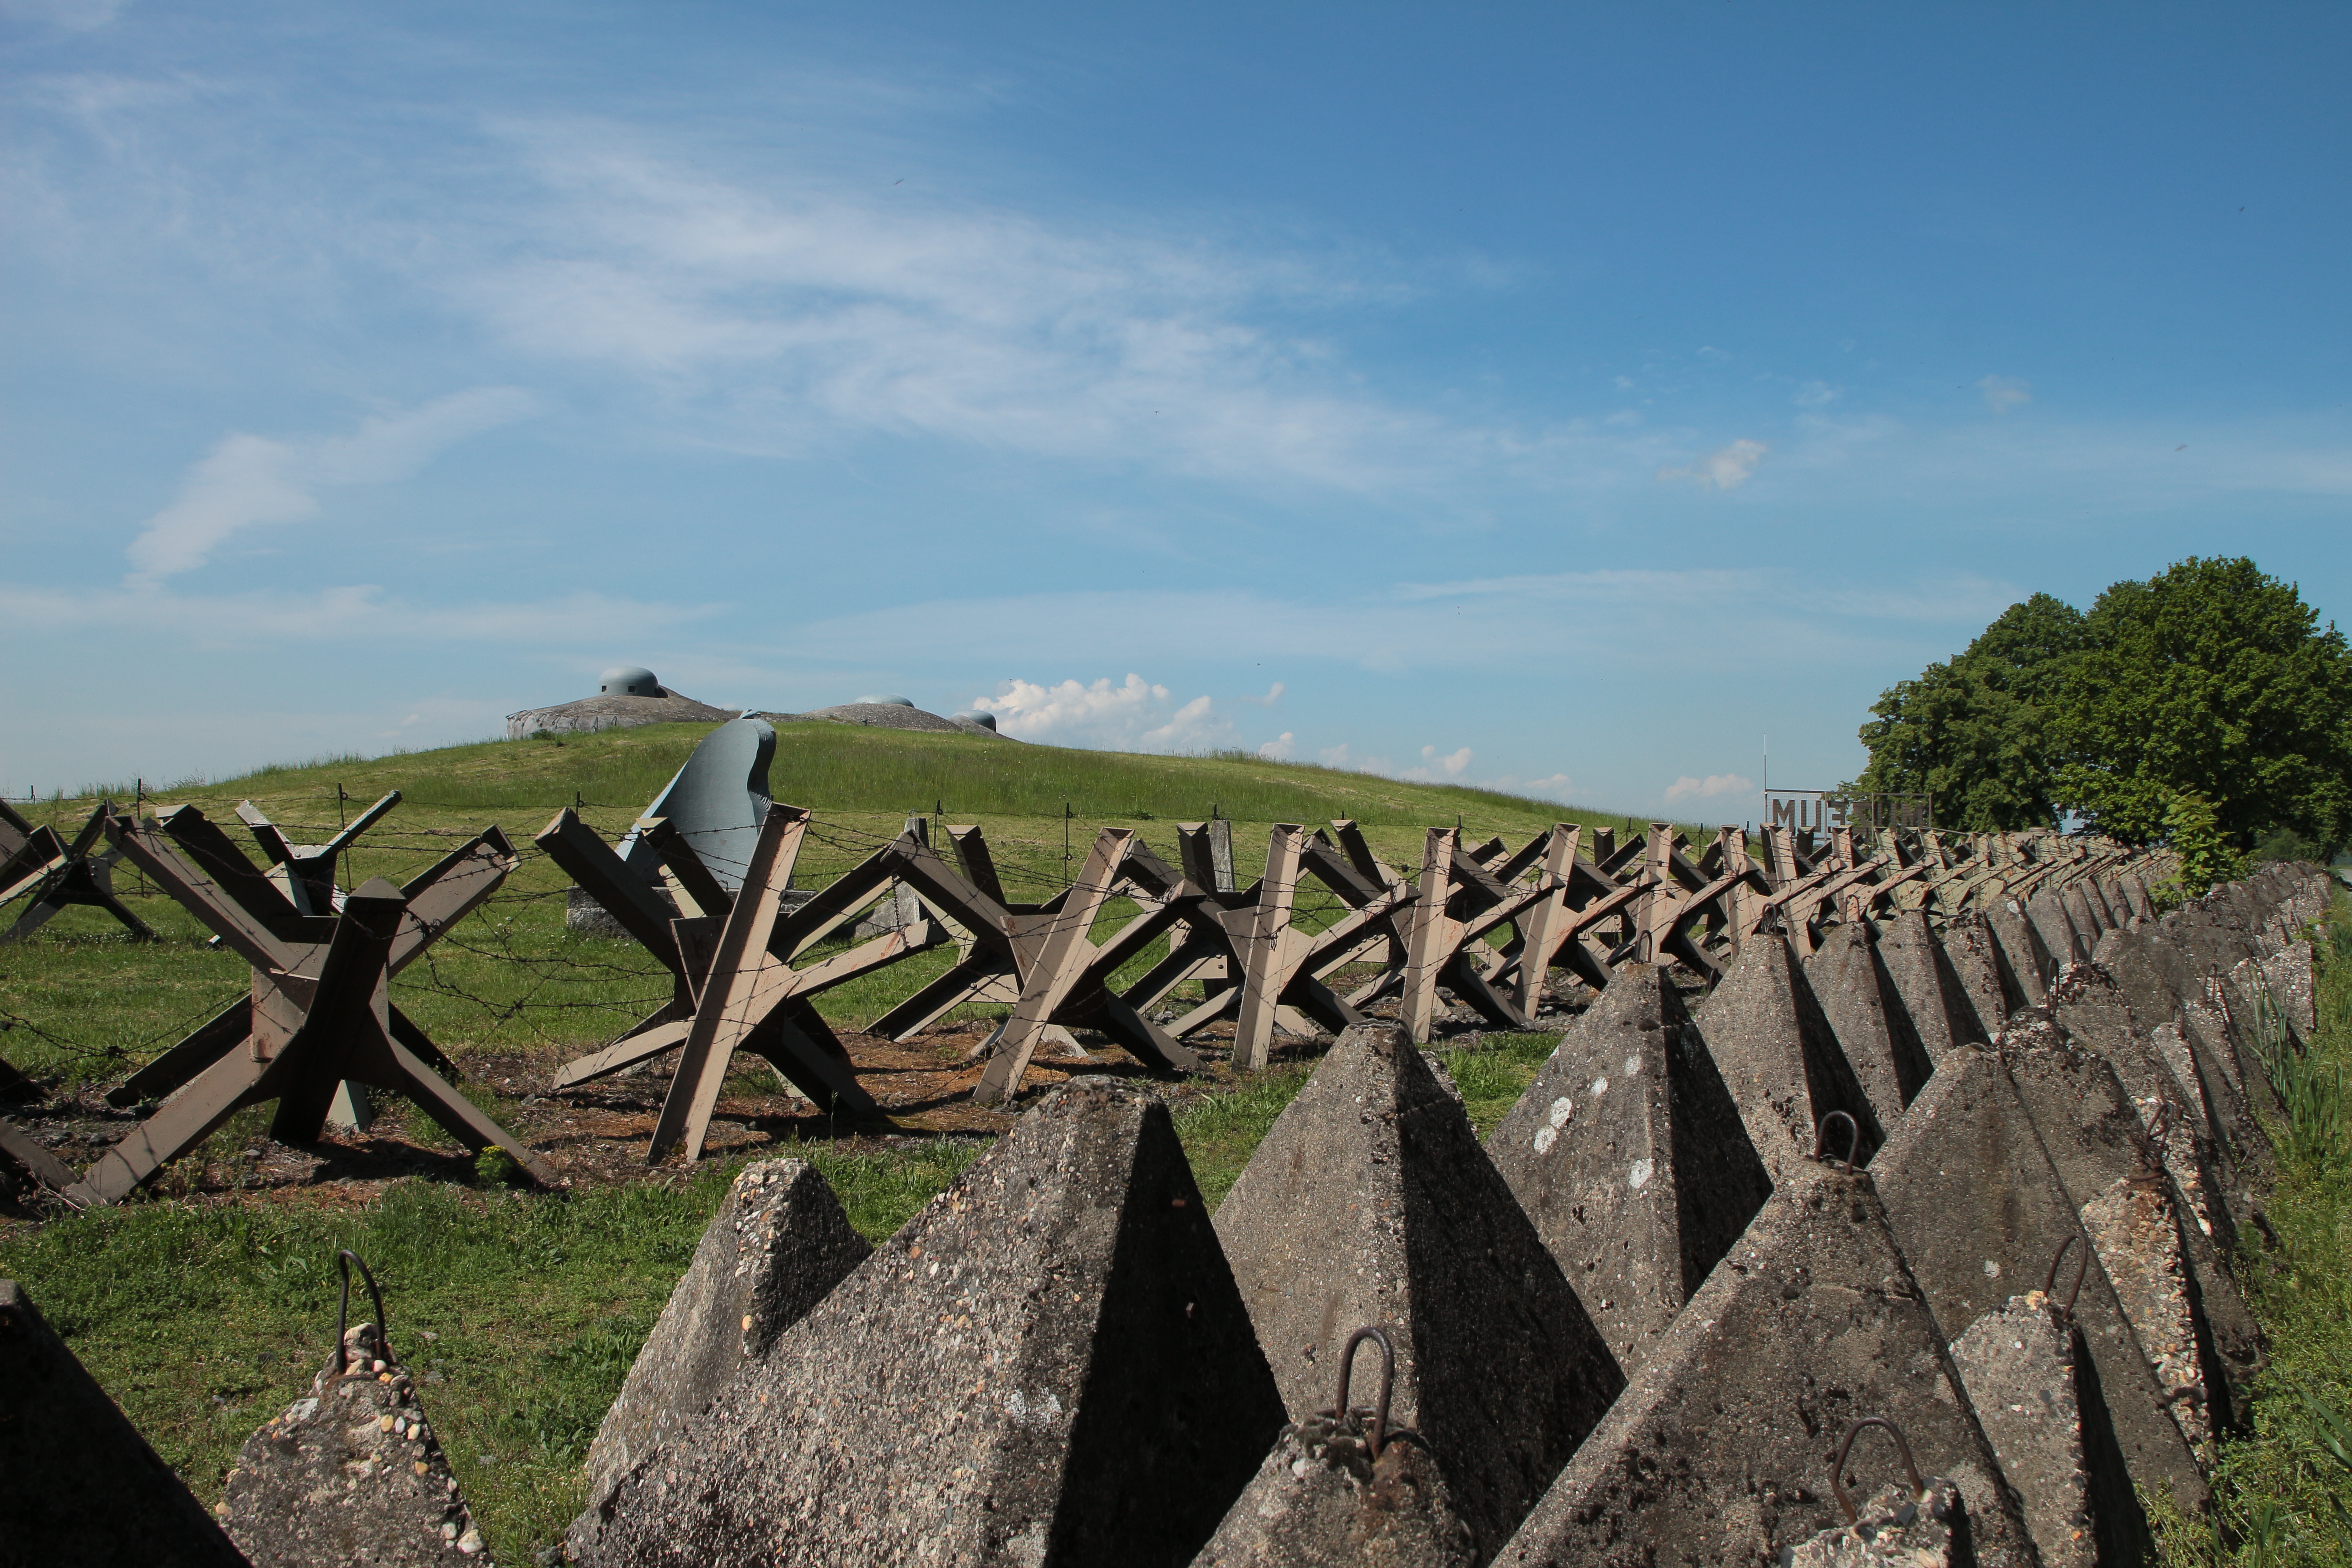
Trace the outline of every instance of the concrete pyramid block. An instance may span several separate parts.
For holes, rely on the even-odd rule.
[[[2033,894],[2025,903],[2024,917],[2057,970],[2087,960],[2091,945],[2077,928],[2060,894],[2047,889]]]
[[[2195,973],[2210,976],[2228,975],[2243,960],[2261,956],[2255,946],[2214,917],[2209,910],[2186,906],[2166,914],[2158,925],[2182,952]]]
[[[1956,1485],[1940,1478],[1927,1478],[1925,1489],[1915,1494],[1906,1483],[1888,1483],[1861,1504],[1854,1522],[1822,1532],[1783,1552],[1784,1568],[1965,1568],[1975,1562],[1964,1502]]]
[[[2118,1460],[2151,1496],[2168,1490],[2184,1510],[2200,1513],[2210,1501],[2207,1486],[2113,1285],[2091,1251],[2079,1217],[2010,1078],[1990,1050],[1969,1047],[1951,1055],[1871,1163],[1872,1174],[1897,1240],[1939,1326],[1949,1339],[2025,1288],[2037,1287],[2071,1237],[2073,1256],[2059,1289],[2070,1291]],[[2030,1507],[2036,1501],[2028,1477],[2010,1477]],[[2126,1531],[2147,1533],[2144,1517]],[[2077,1268],[2082,1274],[2079,1292],[2071,1289]]]
[[[2298,941],[2283,944],[2276,952],[2253,963],[2269,1006],[2278,1011],[2297,1040],[2308,1040],[2316,1030],[2314,955],[2310,942]],[[2250,989],[2252,976],[2245,984]]]
[[[2205,1135],[2201,1100],[2195,1100],[2136,1024],[2111,976],[2097,965],[2088,963],[2071,967],[2052,993],[2052,1017],[2075,1045],[2095,1052],[2108,1062],[2126,1089],[2152,1144],[2202,1227],[2218,1237],[2224,1252],[2235,1249],[2234,1196],[2243,1199],[2247,1189],[2216,1166],[2213,1144]]]
[[[1355,1414],[1337,1419],[1327,1414],[1287,1427],[1194,1563],[1194,1568],[1475,1568],[1480,1562],[1471,1531],[1455,1509],[1441,1467],[1425,1445],[1409,1440],[1388,1441],[1374,1457],[1368,1440],[1369,1417]]]
[[[1874,930],[1866,921],[1834,927],[1803,966],[1844,1057],[1850,1062],[1882,1128],[1890,1131],[1935,1068],[1877,950]]]
[[[2095,900],[2090,882],[2087,879],[2070,883],[2060,894],[2060,900],[2074,928],[2085,959],[2095,946],[2097,939],[2111,924],[2104,916],[2104,905]]]
[[[2151,1556],[2145,1516],[2117,1465],[2122,1494],[2113,1499],[2102,1489],[2100,1500],[2120,1504],[2114,1524],[2137,1524],[2137,1534],[2114,1527],[2104,1540],[2097,1531],[2105,1514],[2094,1502],[2071,1324],[2038,1290],[1983,1314],[1950,1342],[1950,1352],[1969,1397],[2006,1474],[2020,1494],[2022,1513],[2045,1568],[2096,1568],[2097,1563],[2137,1563]]]
[[[131,1563],[150,1568],[242,1568],[246,1561],[184,1483],[151,1447],[47,1323],[16,1280],[0,1279],[0,1559],[46,1568],[111,1568]]]
[[[378,1325],[362,1322],[344,1331],[341,1356],[331,1356],[308,1394],[248,1437],[225,1485],[225,1526],[254,1568],[339,1568],[361,1563],[392,1568],[473,1563],[485,1546],[407,1371],[384,1358]]]
[[[2179,1023],[2184,1039],[2195,1054],[2200,1077],[2206,1079],[2209,1113],[2221,1136],[2233,1126],[2238,1135],[2268,1145],[2268,1136],[2250,1110],[2256,1097],[2271,1093],[2248,1030],[2239,1026],[2239,1016],[2250,1010],[2250,1000],[2231,986],[2225,977],[2200,971],[2191,954],[2176,940],[2174,928],[2158,924],[2103,937],[2095,959],[2116,982],[2136,1021],[2146,1030],[2168,1019]],[[2242,1118],[2219,1102],[2221,1098],[2231,1098],[2248,1108]]]
[[[1162,1101],[1141,1088],[1085,1077],[1049,1090],[1004,1138],[738,1375],[700,1418],[630,1471],[601,1506],[575,1521],[568,1545],[589,1564],[955,1563],[1185,1564],[1249,1481],[1284,1420],[1280,1400]]]
[[[1655,966],[1630,963],[1566,1033],[1523,1097],[1488,1138],[1486,1149],[1628,1374],[1770,1195],[1771,1183],[1703,1039],[1678,994]]]
[[[2208,1005],[2205,987],[2183,964],[2178,951],[2158,931],[2116,931],[2103,937],[2095,962],[2112,978],[2130,1015],[2181,1089],[2189,1113],[2240,1190],[2231,1194],[2231,1214],[2241,1228],[2251,1224],[2275,1181],[2275,1154],[2268,1134],[2243,1095],[2234,1074],[2234,1052],[2224,1037],[2226,1015]]]
[[[2109,1062],[2069,1040],[2059,1026],[2045,1020],[2012,1024],[1996,1048],[2097,1254],[2159,1382],[2175,1397],[2170,1407],[2194,1447],[2211,1431],[2240,1425],[2253,1378],[2267,1360],[2264,1341],[2210,1236],[2195,1223]]]
[[[1436,1456],[1482,1558],[1491,1554],[1623,1386],[1623,1375],[1569,1281],[1478,1142],[1462,1109],[1433,1079],[1402,1029],[1370,1024],[1348,1030],[1271,1129],[1220,1208],[1215,1224],[1251,1318],[1294,1420],[1328,1407],[1334,1394],[1338,1352],[1357,1328],[1379,1325],[1391,1337],[1396,1361],[1392,1422],[1416,1429]]]
[[[742,1369],[809,1310],[873,1250],[850,1225],[821,1173],[803,1160],[782,1160],[750,1163],[738,1174],[590,1447],[585,1464],[589,1508],[594,1509],[629,1470],[700,1415]]]
[[[1882,1129],[1863,1089],[1785,935],[1760,931],[1746,941],[1727,973],[1694,1014],[1716,1066],[1735,1100],[1752,1144],[1776,1184],[1785,1169],[1809,1161],[1822,1119],[1841,1110],[1856,1119],[1864,1157],[1884,1139]]]
[[[1982,915],[1969,911],[1948,921],[1939,936],[1965,1013],[1955,1007],[1956,1027],[1965,1032],[1964,1043],[1987,1043],[2005,1025],[2010,1007],[2010,990],[2001,974],[2001,962],[1991,932]]]
[[[1983,914],[1999,956],[2011,1011],[2045,1005],[2047,986],[2055,980],[2058,965],[2032,924],[2024,918],[2023,907],[2017,900],[1996,900]]]
[[[1965,1500],[1979,1563],[2022,1568],[2034,1559],[2018,1507],[1961,1388],[1935,1321],[1890,1231],[1869,1173],[1811,1163],[1790,1171],[1745,1235],[1685,1310],[1638,1374],[1496,1560],[1513,1568],[1766,1562],[1843,1522],[1828,1486],[1836,1447],[1847,1426],[1862,1416],[1884,1416],[1902,1428],[1920,1471],[1950,1479]]]
[[[1875,926],[1878,954],[1930,1063],[1937,1063],[1955,1045],[1988,1043],[1990,1035],[1977,1020],[1976,1010],[1924,910],[1900,911]]]

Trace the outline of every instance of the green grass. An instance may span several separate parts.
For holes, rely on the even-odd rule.
[[[73,1216],[0,1239],[0,1275],[23,1280],[44,1313],[163,1455],[208,1502],[249,1432],[301,1392],[331,1348],[337,1248],[350,1247],[370,1261],[387,1292],[396,1348],[427,1380],[424,1397],[496,1556],[515,1563],[558,1537],[583,1502],[579,1466],[593,1435],[738,1166],[714,1162],[677,1185],[655,1182],[557,1196],[399,1182],[364,1208],[150,1202]],[[843,1154],[815,1144],[796,1151],[823,1169],[861,1233],[875,1240],[891,1234],[981,1152],[978,1141],[946,1140],[870,1154]],[[1234,1093],[1199,1100],[1179,1118],[1180,1132],[1213,1206],[1312,1067],[1291,1063]]]
[[[2352,1064],[2352,909],[2340,895],[2316,951],[2324,963],[2317,988],[2318,1027],[2306,1053],[2273,1052],[2273,1076],[2293,1112],[2290,1121],[2273,1128],[2281,1176],[2267,1212],[2279,1245],[2271,1252],[2248,1250],[2241,1271],[2250,1305],[2271,1339],[2272,1359],[2257,1387],[2252,1436],[2224,1443],[2213,1486],[2217,1508],[2210,1521],[2164,1521],[2164,1561],[2169,1564],[2352,1564],[2352,1149],[2344,1115],[2344,1076]]]
[[[771,778],[773,796],[817,810],[933,812],[961,822],[991,816],[1059,819],[1066,806],[1087,823],[1206,819],[1213,812],[1243,823],[1306,822],[1351,816],[1367,826],[1423,827],[1450,823],[1458,814],[1485,831],[1564,820],[1624,827],[1629,817],[1484,789],[1396,780],[1240,753],[1160,756],[1027,744],[969,735],[889,730],[819,721],[781,723]],[[632,810],[650,800],[685,762],[709,726],[672,724],[520,742],[491,742],[367,759],[346,755],[300,764],[274,764],[215,783],[183,781],[149,795],[309,797],[313,816],[335,810],[337,785],[360,805],[398,787],[413,805],[467,811],[553,810],[574,800]],[[52,814],[101,795],[128,800],[136,786],[119,783],[39,803]]]
[[[338,1247],[367,1258],[385,1289],[394,1347],[425,1380],[423,1396],[496,1558],[518,1563],[559,1537],[583,1500],[580,1467],[587,1446],[740,1162],[711,1162],[685,1178],[555,1194],[485,1191],[404,1180],[364,1206],[151,1201],[87,1213],[0,1237],[0,1277],[16,1279],[160,1453],[210,1503],[247,1436],[303,1391],[331,1347]],[[894,1232],[983,1150],[980,1140],[940,1139],[854,1154],[814,1143],[790,1150],[819,1165],[863,1236],[877,1240]],[[1230,1092],[1198,1098],[1176,1115],[1177,1129],[1208,1203],[1216,1206],[1316,1063],[1291,1059]],[[1554,1042],[1551,1036],[1506,1036],[1444,1053],[1483,1135],[1502,1116]]]
[[[42,1311],[162,1455],[209,1502],[247,1436],[304,1389],[331,1348],[339,1247],[365,1258],[385,1289],[394,1347],[425,1379],[425,1399],[499,1561],[529,1563],[531,1550],[556,1539],[581,1505],[580,1459],[738,1166],[713,1162],[679,1184],[655,1182],[557,1195],[480,1192],[418,1181],[399,1182],[367,1207],[147,1203],[78,1215],[0,1239],[0,1276],[22,1280]],[[980,1152],[976,1141],[945,1141],[878,1153],[844,1154],[818,1145],[794,1150],[824,1170],[862,1235],[887,1237]]]

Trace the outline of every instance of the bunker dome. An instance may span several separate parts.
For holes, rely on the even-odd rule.
[[[996,735],[994,725],[976,722],[961,712],[950,719],[919,708],[908,697],[894,693],[868,693],[848,702],[800,714],[797,718],[890,729]]]
[[[652,671],[641,666],[614,666],[602,672],[597,695],[549,707],[524,710],[507,716],[507,739],[520,740],[538,734],[587,733],[609,729],[663,722],[723,722],[738,716],[738,710],[715,707],[688,699],[662,685]]]
[[[662,688],[653,672],[642,667],[618,666],[605,670],[600,678],[599,695],[609,696],[622,695],[667,698],[671,694]]]

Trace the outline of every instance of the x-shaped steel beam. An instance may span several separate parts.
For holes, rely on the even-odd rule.
[[[155,933],[113,894],[111,870],[120,852],[92,853],[114,809],[110,802],[101,802],[70,844],[49,827],[36,827],[4,802],[0,802],[0,907],[28,892],[32,900],[13,925],[0,935],[0,943],[25,938],[67,907],[79,905],[103,909],[141,941],[156,941]]]
[[[184,805],[150,824],[112,817],[105,827],[114,845],[252,965],[250,993],[115,1091],[118,1104],[162,1098],[161,1104],[95,1163],[84,1179],[102,1202],[120,1199],[195,1144],[241,1106],[277,1100],[271,1135],[293,1143],[318,1138],[337,1085],[348,1079],[404,1095],[469,1149],[502,1148],[537,1181],[553,1179],[543,1161],[488,1118],[446,1079],[446,1058],[389,999],[387,983],[497,889],[518,862],[511,847],[492,826],[401,889],[376,878],[351,893],[336,915],[306,915],[195,807]]]
[[[814,994],[942,941],[928,921],[900,928],[829,960],[795,970],[792,963],[809,946],[845,922],[891,880],[887,855],[874,856],[785,918],[779,911],[810,817],[804,809],[776,804],[766,814],[738,890],[729,893],[680,836],[658,819],[641,827],[686,895],[707,913],[679,920],[570,808],[561,812],[535,841],[672,973],[676,992],[670,1003],[605,1047],[566,1066],[556,1078],[557,1089],[572,1088],[675,1049],[681,1054],[647,1153],[655,1162],[681,1148],[689,1161],[699,1158],[721,1085],[738,1048],[761,1056],[814,1102],[826,1108],[870,1113],[876,1103],[856,1079],[846,1051],[811,1004]]]

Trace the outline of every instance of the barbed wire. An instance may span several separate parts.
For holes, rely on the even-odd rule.
[[[560,898],[569,904],[581,891],[572,886],[516,889],[515,878],[535,879],[549,853],[528,842],[515,846],[514,876],[468,913],[477,917],[467,935],[450,934],[457,922],[446,922],[436,947],[393,983],[403,993],[443,996],[474,1010],[489,1029],[518,1023],[545,1042],[578,1037],[556,1020],[595,1013],[621,1018],[665,1005],[674,997],[669,963],[640,947],[636,963],[589,956],[568,941],[562,951],[530,951],[541,933],[531,931],[519,948],[514,919],[523,910]],[[794,866],[797,877],[827,886],[906,837],[836,819],[806,824],[803,846],[817,850]],[[437,860],[451,843],[481,837],[467,829],[378,824],[346,847],[344,868],[354,880],[360,854],[415,861]],[[1287,900],[1292,924],[1318,931],[1359,909],[1304,865],[1294,878],[1270,885],[1257,878],[1260,893]],[[185,1035],[189,1024],[220,1011],[218,1001],[188,1020],[136,1045],[97,1047],[81,1045],[15,1013],[0,1009],[0,1028],[23,1028],[62,1050],[85,1058],[125,1058]],[[1118,920],[1108,898],[1050,912],[1024,935],[1051,935]],[[1073,887],[1071,880],[1010,858],[994,868],[1003,886],[1059,896]],[[835,918],[836,928],[905,889],[926,907],[953,919],[958,913],[890,875]],[[706,834],[690,834],[705,868],[739,887],[751,868]],[[467,973],[462,960],[487,966],[493,976],[509,970],[520,983],[511,994],[496,995],[506,987]],[[571,809],[642,815],[642,809],[576,797]],[[323,825],[276,824],[286,835],[340,832]],[[125,896],[170,899],[169,893],[142,885]],[[586,987],[626,991],[623,995],[580,995]],[[835,929],[823,945],[857,939]],[[1153,939],[1172,943],[1181,939],[1173,931]],[[1142,963],[1152,951],[1149,946],[1129,962]]]

